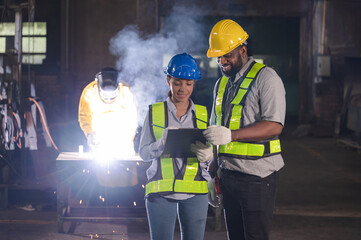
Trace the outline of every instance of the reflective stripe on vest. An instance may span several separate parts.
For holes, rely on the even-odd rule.
[[[195,179],[197,175],[199,167],[199,162],[197,158],[189,158],[185,159],[186,163],[186,169],[182,179],[175,179],[174,175],[173,160],[172,158],[161,158],[160,163],[161,175],[162,179],[151,181],[146,184],[146,195],[151,193],[168,192],[193,193],[200,194],[204,194],[208,192],[208,182],[203,180],[197,182]],[[156,140],[161,139],[163,131],[166,127],[166,109],[166,102],[162,102],[160,103],[156,103],[152,105],[151,121],[153,133]],[[199,129],[206,129],[207,127],[208,116],[206,107],[198,105],[195,105],[196,124]]]
[[[232,112],[229,120],[227,119],[223,119],[222,104],[226,87],[229,79],[223,76],[220,82],[217,93],[216,102],[216,124],[221,126],[223,121],[224,125],[227,125],[228,121],[230,125],[225,127],[227,127],[232,130],[240,129],[241,125],[241,120],[243,117],[243,108],[246,97],[251,88],[253,81],[256,77],[260,70],[265,67],[265,65],[255,62],[254,63],[241,84],[236,95],[232,101]],[[244,157],[250,159],[256,159],[267,156],[277,154],[281,152],[281,148],[279,139],[277,139],[262,143],[256,143],[232,142],[228,144],[219,146],[219,155],[225,155],[239,157]]]

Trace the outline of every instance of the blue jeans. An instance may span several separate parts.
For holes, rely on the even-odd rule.
[[[150,231],[151,240],[173,240],[175,226],[177,215],[179,220],[180,225],[181,239],[184,240],[202,240],[204,237],[208,208],[208,197],[206,193],[205,195],[197,195],[191,198],[183,200],[177,200],[169,199],[158,196],[149,196],[146,200],[146,206]]]

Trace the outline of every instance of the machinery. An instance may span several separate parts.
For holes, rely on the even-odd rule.
[[[14,15],[15,21],[15,31],[13,48],[7,49],[6,53],[0,55],[0,120],[1,124],[0,139],[0,166],[2,178],[0,179],[0,183],[5,183],[9,180],[9,175],[13,174],[17,177],[23,177],[27,174],[25,166],[26,162],[24,151],[25,143],[24,137],[27,132],[24,107],[26,101],[23,96],[22,89],[21,71],[22,49],[22,9],[28,9],[28,22],[33,21],[34,17],[35,1],[31,0],[20,4],[9,1],[4,2],[5,5],[0,6],[0,10],[2,10],[2,17],[9,15]],[[7,206],[3,201],[3,207]],[[3,198],[0,198],[2,200],[7,201]]]

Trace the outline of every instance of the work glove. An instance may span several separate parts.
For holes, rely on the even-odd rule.
[[[162,134],[162,135],[161,139],[160,139],[163,145],[165,145],[165,144],[167,137],[168,134],[168,130],[173,129],[179,129],[176,127],[168,127],[166,128],[165,128]]]
[[[92,132],[88,134],[87,137],[87,143],[89,147],[89,148],[93,150],[98,144],[99,146],[99,142],[97,140],[95,132]]]
[[[213,150],[212,146],[208,143],[205,144],[199,141],[196,141],[196,143],[191,144],[191,151],[195,153],[200,163],[201,162],[207,162],[213,159]]]
[[[220,198],[222,198],[219,185],[219,180],[217,176],[213,178],[212,177],[211,181],[208,181],[208,203],[213,207],[218,207],[221,205],[222,199]]]
[[[223,145],[227,144],[231,142],[232,138],[231,130],[223,126],[217,126],[213,125],[211,126],[210,126],[205,130],[203,132],[204,135],[208,142],[209,142],[214,145]]]

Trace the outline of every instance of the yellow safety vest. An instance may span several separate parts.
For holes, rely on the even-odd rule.
[[[246,98],[260,70],[266,66],[255,61],[251,66],[249,71],[240,86],[237,93],[231,103],[232,107],[232,111],[228,119],[224,119],[222,108],[222,104],[227,83],[228,83],[228,78],[223,76],[219,84],[217,93],[215,110],[216,114],[216,123],[218,126],[222,126],[222,124],[232,130],[238,129],[242,127],[241,120],[243,117],[243,109]],[[228,144],[219,146],[219,155],[249,159],[257,159],[268,156],[278,154],[281,152],[281,148],[279,139],[265,141],[248,143],[246,142],[239,142],[237,141],[228,143]]]
[[[208,183],[201,175],[201,169],[197,158],[185,158],[186,168],[184,174],[180,174],[173,165],[174,163],[172,158],[161,158],[156,161],[159,161],[159,166],[157,172],[153,178],[149,180],[146,186],[146,191],[145,195],[152,193],[183,193],[204,194],[208,193]],[[160,102],[151,105],[149,117],[152,131],[156,141],[162,137],[163,131],[168,125],[168,111],[166,102]],[[208,117],[206,107],[199,105],[195,105],[195,127],[202,129],[207,129]]]

